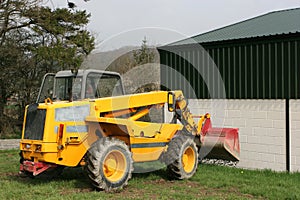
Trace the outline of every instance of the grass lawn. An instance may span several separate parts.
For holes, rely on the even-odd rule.
[[[121,191],[116,193],[96,192],[91,186],[87,177],[81,168],[66,168],[61,176],[52,180],[37,177],[33,179],[26,177],[22,177],[18,176],[19,162],[18,150],[6,150],[0,152],[0,199],[22,199],[26,200],[37,199],[144,199],[240,199],[300,199],[300,173],[276,173],[268,170],[260,171],[245,170],[241,169],[209,165],[199,165],[198,171],[191,179],[180,181],[169,180],[166,175],[166,171],[162,169],[155,172],[140,174],[134,174],[128,185]]]

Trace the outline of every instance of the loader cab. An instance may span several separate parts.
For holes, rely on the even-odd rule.
[[[44,77],[37,100],[37,104],[45,101],[45,99],[49,98],[53,101],[76,101],[86,99],[91,99],[107,97],[124,95],[124,90],[121,78],[119,74],[114,72],[109,72],[97,70],[80,70],[76,71],[67,70],[61,71],[55,74],[46,74]]]

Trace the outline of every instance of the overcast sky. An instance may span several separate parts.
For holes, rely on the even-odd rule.
[[[273,11],[300,7],[300,0],[205,0],[117,0],[92,0],[85,2],[82,0],[68,0],[77,4],[77,9],[85,9],[92,15],[88,29],[94,34],[97,39],[97,46],[98,50],[107,50],[119,47],[125,45],[139,45],[145,35],[151,45],[158,45],[163,44],[181,39],[185,37],[197,35],[212,30],[263,14]],[[49,7],[67,7],[67,0],[48,0]]]

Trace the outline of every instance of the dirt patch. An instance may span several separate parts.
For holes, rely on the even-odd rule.
[[[75,188],[77,189],[67,189],[63,191],[60,192],[61,195],[65,195],[77,193],[85,193],[95,191],[91,188],[81,188],[83,189],[79,188]]]

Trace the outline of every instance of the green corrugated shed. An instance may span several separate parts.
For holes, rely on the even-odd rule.
[[[300,33],[300,8],[296,8],[294,9],[284,10],[272,12],[244,21],[234,24],[218,29],[202,34],[195,36],[190,39],[177,42],[173,43],[173,45],[179,45],[188,44],[192,42],[193,40],[198,43],[203,43],[230,40],[242,39],[256,37],[271,36],[285,34],[296,33]]]
[[[169,66],[161,69],[161,83],[164,88],[173,90],[178,89],[182,89],[188,98],[218,98],[241,99],[300,99],[300,8],[273,12],[202,34],[165,46],[158,48],[160,55],[162,66]],[[190,41],[197,41],[203,48],[201,49]],[[221,75],[222,81],[216,79],[218,73]],[[176,72],[180,73],[182,77],[179,76],[175,77]],[[191,87],[186,86],[188,81]],[[221,92],[225,89],[225,95]]]

